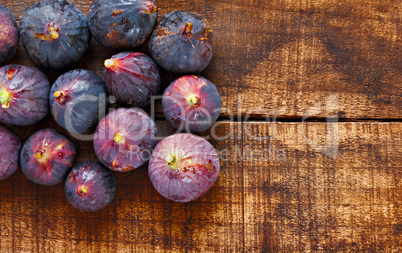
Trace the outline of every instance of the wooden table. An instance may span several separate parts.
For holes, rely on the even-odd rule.
[[[173,10],[183,9],[198,12],[206,16],[214,29],[215,55],[211,64],[202,74],[216,84],[223,98],[223,108],[220,120],[210,139],[221,155],[222,170],[217,182],[207,194],[195,201],[184,204],[174,203],[161,197],[154,189],[148,177],[146,166],[129,173],[117,174],[118,191],[114,202],[102,211],[88,214],[75,209],[65,200],[63,184],[52,187],[39,186],[29,181],[19,170],[8,179],[0,182],[0,252],[66,252],[77,251],[90,252],[170,251],[223,252],[365,251],[402,252],[402,57],[402,2],[397,0],[220,0],[169,1],[158,0],[160,17]],[[118,52],[104,49],[92,39],[90,48],[76,68],[92,69],[102,76],[103,60]],[[66,134],[49,116],[39,125],[22,128],[13,128],[23,140],[36,131],[46,127],[52,127]],[[17,18],[35,0],[1,0]],[[79,149],[78,162],[96,159],[91,141],[81,142],[74,140]],[[34,65],[20,45],[16,56],[11,63]],[[158,109],[156,118],[160,132],[165,135],[173,133]],[[73,0],[74,4],[86,14],[91,3],[89,0]],[[164,88],[177,76],[164,72]],[[53,83],[59,74],[45,72]],[[147,53],[146,45],[138,49]]]

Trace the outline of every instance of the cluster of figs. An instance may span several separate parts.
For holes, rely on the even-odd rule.
[[[97,211],[108,205],[114,198],[116,191],[116,181],[113,173],[131,171],[141,166],[149,160],[148,171],[152,184],[161,195],[173,201],[186,202],[196,199],[208,191],[217,179],[220,169],[219,157],[213,146],[206,140],[195,134],[208,130],[218,118],[222,107],[222,100],[214,84],[198,74],[207,67],[212,57],[212,30],[207,20],[201,15],[186,11],[175,11],[168,14],[157,24],[158,10],[155,0],[94,0],[88,12],[88,18],[68,0],[40,0],[27,8],[20,17],[19,26],[8,9],[0,4],[0,64],[4,64],[14,56],[20,39],[30,58],[42,69],[59,72],[69,70],[63,74],[51,85],[45,75],[37,68],[20,65],[6,65],[0,68],[0,124],[19,127],[34,125],[46,117],[50,112],[56,122],[75,137],[93,133],[94,150],[99,160],[73,164],[77,153],[74,142],[54,129],[49,128],[38,131],[28,138],[23,145],[13,131],[4,126],[0,126],[0,179],[6,178],[15,172],[19,163],[26,177],[37,184],[51,186],[65,181],[65,196],[74,207],[86,211]],[[162,99],[163,112],[167,120],[177,133],[159,141],[157,127],[152,117],[140,108],[149,106],[153,97],[160,93],[161,79],[159,67],[182,76],[174,81],[165,89]],[[74,68],[89,46],[92,35],[101,46],[120,50],[119,53],[104,61],[104,80],[92,71]],[[149,37],[150,56],[129,50],[142,45]],[[111,97],[119,105],[117,110],[110,110]]]

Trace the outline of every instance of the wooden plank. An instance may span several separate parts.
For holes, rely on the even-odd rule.
[[[149,178],[146,165],[130,173],[115,173],[118,185],[116,197],[110,205],[101,211],[90,213],[77,210],[68,203],[64,196],[64,184],[51,187],[40,186],[31,182],[25,177],[20,169],[9,178],[0,182],[0,252],[41,252],[45,251],[60,252],[82,251],[89,252],[147,252],[151,251],[162,252],[169,251],[173,252],[190,250],[200,252],[222,251],[239,252],[243,250],[244,226],[243,219],[242,168],[237,161],[226,160],[221,162],[222,170],[216,183],[209,192],[196,201],[183,204],[171,202],[159,195],[153,187]],[[56,124],[52,119],[48,118],[38,126],[12,129],[25,141],[33,132],[50,126],[68,136],[67,132]],[[77,163],[90,160],[97,160],[91,141],[82,141],[72,139],[77,146]],[[217,149],[227,149],[232,153],[231,147],[238,147],[240,138],[233,138],[213,143]],[[216,132],[218,136],[225,136],[231,130],[234,135],[241,135],[239,131],[240,124],[230,128],[225,124],[217,127]],[[170,135],[174,132],[166,121],[158,121],[157,125],[162,137]]]
[[[324,117],[336,115],[342,118],[361,119],[402,119],[402,56],[401,52],[402,30],[401,22],[402,6],[401,1],[385,0],[342,0],[326,1],[306,0],[290,1],[276,0],[272,1],[228,0],[220,1],[202,0],[192,1],[176,0],[174,1],[158,1],[161,16],[171,11],[181,9],[198,12],[206,16],[214,29],[214,57],[210,65],[202,74],[216,84],[223,98],[222,117],[227,118],[236,115],[256,117],[274,116],[283,118]],[[103,61],[118,52],[114,50],[107,50],[92,40],[90,48],[76,67],[94,70],[102,76],[103,70]],[[11,11],[18,18],[26,7],[36,0],[1,0]],[[17,55],[10,63],[34,65],[20,44]],[[72,0],[74,4],[86,14],[91,2],[87,0]],[[163,88],[178,76],[163,72]],[[59,74],[46,72],[52,82]],[[146,44],[137,50],[148,52]],[[160,103],[157,103],[159,117],[161,114]]]
[[[353,0],[319,1],[306,0],[290,1],[275,0],[262,3],[258,1],[237,1],[233,3],[232,11],[240,15],[232,15],[231,50],[230,80],[228,94],[227,109],[233,112],[250,113],[256,116],[273,115],[288,117],[325,117],[329,115],[338,115],[345,118],[401,118],[402,100],[402,71],[401,50],[402,32],[401,25],[402,3],[398,1],[376,1]],[[332,106],[323,106],[328,98],[333,102]]]
[[[124,252],[131,251],[203,251],[260,252],[327,250],[382,250],[388,252],[402,250],[401,216],[402,196],[402,123],[333,123],[329,129],[326,123],[232,123],[222,122],[211,135],[210,139],[221,155],[222,170],[217,182],[207,194],[194,202],[183,204],[174,203],[162,198],[152,187],[145,166],[131,173],[117,173],[118,191],[115,200],[106,209],[93,213],[87,213],[76,210],[64,199],[63,185],[48,187],[36,185],[25,178],[20,170],[10,178],[0,182],[0,251],[38,251],[51,250],[55,252],[84,251]],[[96,159],[90,141],[78,146],[79,154],[77,162]],[[15,129],[18,135],[25,139],[40,127]],[[167,135],[172,133],[166,122],[157,122],[161,133]],[[65,133],[53,121],[49,120],[51,126]],[[333,139],[332,133],[338,137]]]
[[[341,251],[354,250],[398,252],[402,250],[401,197],[402,167],[401,142],[402,123],[335,123],[327,130],[327,123],[238,123],[220,122],[216,129],[218,139],[211,136],[211,140],[222,156],[222,171],[216,184],[205,196],[189,204],[175,204],[160,197],[150,184],[145,166],[131,173],[117,174],[118,192],[115,201],[104,210],[94,213],[85,213],[72,208],[65,199],[63,185],[44,187],[33,184],[19,170],[10,178],[0,182],[0,252],[37,251],[67,252],[76,251],[113,252],[148,251],[231,251]],[[336,116],[351,119],[401,119],[402,102],[401,21],[402,5],[401,1],[323,0],[223,1],[200,0],[190,1],[179,0],[171,1],[160,0],[160,16],[174,10],[181,9],[203,13],[214,27],[215,55],[211,64],[202,74],[215,83],[223,97],[223,110],[220,118],[229,118],[233,115],[260,119],[266,115],[288,119]],[[76,67],[93,70],[102,76],[103,60],[118,52],[105,49],[92,40],[90,49]],[[51,127],[67,134],[49,117],[36,126],[14,129],[23,140],[35,132],[46,127]],[[96,160],[91,141],[76,141],[79,153],[77,161]],[[0,0],[18,18],[24,9],[36,0]],[[20,45],[16,56],[11,63],[34,65]],[[158,127],[164,135],[174,133],[165,121],[158,121]],[[86,15],[90,0],[72,0]],[[179,76],[163,72],[163,88]],[[46,73],[52,83],[60,73]],[[160,104],[157,104],[157,116],[161,116]],[[145,44],[137,50],[148,52]]]
[[[329,125],[322,123],[300,124],[296,123],[268,124],[244,123],[243,128],[243,150],[249,150],[243,158],[244,173],[245,231],[245,251],[276,252],[302,252],[331,250],[337,252],[351,251],[386,252],[400,252],[402,248],[401,218],[402,194],[401,188],[402,176],[402,123],[334,123]],[[258,141],[252,140],[254,136],[263,137],[268,134],[270,138]]]

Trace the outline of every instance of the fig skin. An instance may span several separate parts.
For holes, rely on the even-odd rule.
[[[19,126],[27,126],[36,124],[48,114],[49,108],[48,100],[50,85],[46,76],[40,71],[34,67],[18,65],[7,65],[0,68],[0,122],[8,125]]]
[[[120,108],[110,113],[100,121],[94,135],[94,147],[96,155],[103,164],[111,170],[115,171],[124,172],[130,171],[139,167],[145,163],[149,158],[153,149],[157,143],[157,138],[158,131],[155,123],[149,115],[140,109],[130,108]]]
[[[11,13],[5,6],[0,4],[0,22],[1,26],[0,31],[0,64],[3,64],[9,61],[15,55],[18,45],[20,37],[19,31],[17,23],[15,19]]]
[[[154,31],[151,36],[149,47],[152,57],[158,65],[167,70],[175,73],[184,74],[196,74],[205,69],[211,60],[213,55],[212,44],[212,30],[207,20],[202,16],[193,12],[183,11],[175,11],[168,14],[163,18]]]
[[[205,131],[211,127],[218,118],[222,108],[222,100],[216,87],[212,82],[200,76],[188,75],[177,79],[170,84],[166,89],[163,95],[162,104],[164,115],[173,128],[178,129],[183,129],[190,132],[199,133]]]
[[[152,96],[156,95],[159,91],[161,82],[160,74],[157,65],[151,58],[144,54],[133,52],[123,52],[113,56],[109,59],[105,61],[105,69],[104,73],[106,85],[109,93],[115,97],[118,103],[128,107],[136,106],[145,107],[150,105]]]
[[[69,71],[58,78],[53,85],[50,92],[49,101],[52,115],[57,123],[66,130],[76,134],[85,134],[94,130],[100,120],[106,113],[108,106],[107,99],[108,97],[104,81],[97,75],[93,71],[79,69],[77,70]]]
[[[64,180],[72,167],[76,154],[76,149],[74,143],[66,137],[60,134],[58,131],[48,128],[49,129],[44,129],[33,134],[23,145],[20,158],[22,170],[26,177],[35,183],[42,185],[50,186],[58,184]]]
[[[17,170],[18,166],[19,159],[21,147],[21,142],[19,138],[9,129],[3,126],[0,126],[0,144],[1,142],[0,149],[0,181],[10,176]]]
[[[153,30],[157,22],[158,13],[156,4],[154,0],[94,0],[89,10],[88,15],[89,25],[91,32],[98,43],[108,48],[121,49],[129,49],[139,46],[145,42]]]
[[[65,183],[65,195],[70,204],[76,208],[85,211],[97,211],[105,207],[112,202],[116,193],[116,181],[112,172],[98,162],[83,162],[74,167],[69,174]]]
[[[188,202],[198,198],[207,192],[215,182],[220,172],[220,166],[219,157],[214,147],[206,140],[198,136],[187,133],[180,133],[168,137],[158,143],[150,159],[148,169],[151,182],[157,191],[165,198],[178,202]]]
[[[20,29],[22,42],[27,53],[34,62],[45,69],[52,71],[59,71],[73,67],[81,58],[86,51],[89,45],[91,37],[87,19],[84,14],[80,11],[68,0],[40,0],[27,8],[20,17]]]

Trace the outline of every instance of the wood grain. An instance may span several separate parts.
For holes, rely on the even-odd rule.
[[[315,123],[300,124],[296,123],[272,124],[244,123],[242,133],[249,132],[243,139],[243,150],[247,149],[255,152],[244,158],[245,251],[282,252],[308,252],[312,251],[353,252],[400,252],[402,248],[401,212],[402,196],[401,186],[402,152],[402,123],[333,123],[329,124]],[[265,136],[269,134],[269,138],[259,141],[252,140],[254,136]],[[258,152],[262,150],[267,150],[263,158]]]
[[[206,16],[214,30],[214,57],[210,65],[202,74],[216,84],[223,98],[222,118],[230,118],[234,116],[258,118],[271,117],[286,118],[322,118],[335,115],[346,119],[401,119],[402,101],[402,28],[401,24],[402,12],[402,2],[393,0],[333,0],[329,1],[311,0],[283,1],[231,0],[218,1],[204,0],[188,1],[177,0],[173,1],[158,1],[160,18],[171,11],[182,9],[197,12]],[[119,51],[105,49],[92,39],[90,48],[76,67],[93,70],[103,77],[103,61]],[[17,19],[26,7],[36,0],[1,0],[11,11]],[[17,55],[10,63],[34,65],[20,44]],[[92,1],[86,0],[73,0],[72,2],[86,15]],[[163,71],[163,88],[178,76]],[[53,83],[60,73],[46,73]],[[135,49],[147,53],[147,44]],[[162,116],[159,102],[158,105],[158,116]],[[332,106],[325,106],[329,98]]]
[[[380,119],[400,121],[402,108],[401,1],[381,0],[276,0],[170,1],[158,1],[161,16],[178,9],[194,11],[206,16],[214,29],[214,57],[210,65],[202,74],[216,84],[223,98],[221,120],[209,133],[209,139],[220,153],[222,170],[217,182],[206,195],[191,203],[179,204],[163,199],[153,188],[148,176],[146,166],[129,173],[116,173],[118,192],[112,204],[100,212],[86,213],[75,209],[65,200],[63,185],[44,187],[30,182],[19,169],[13,176],[0,182],[0,252],[225,252],[253,252],[366,251],[402,252],[402,225],[401,221],[402,193],[402,123],[357,122],[337,123],[336,117],[352,120],[363,119]],[[102,76],[104,60],[118,51],[104,49],[92,39],[90,48],[76,67],[93,70]],[[49,116],[36,126],[12,129],[24,140],[37,131],[50,126],[67,135]],[[93,151],[92,142],[73,139],[78,149],[77,163],[97,159]],[[0,0],[18,18],[26,7],[36,0]],[[20,45],[16,56],[10,63],[35,66]],[[161,120],[156,123],[163,136],[174,133],[166,121]],[[91,2],[87,0],[71,0],[86,15]],[[178,76],[162,71],[164,88]],[[333,122],[299,122],[304,119],[332,117]],[[241,122],[246,119],[254,120],[263,119],[268,115],[271,122]],[[61,74],[45,72],[52,83]],[[298,122],[276,123],[275,118]],[[147,53],[147,45],[134,49]],[[155,116],[162,116],[158,103]],[[240,122],[230,122],[232,117]]]
[[[232,15],[231,26],[230,52],[233,52],[231,59],[228,92],[227,109],[233,112],[249,113],[253,116],[276,115],[280,117],[316,117],[320,118],[332,115],[337,115],[342,118],[353,118],[400,119],[402,106],[402,68],[401,53],[402,29],[401,25],[402,1],[381,1],[347,0],[326,1],[306,0],[291,1],[275,0],[266,2],[250,1],[245,6],[243,1],[233,2],[233,10],[241,15]],[[324,105],[329,98],[332,102],[331,106]],[[244,22],[245,17],[251,22]]]
[[[208,193],[196,201],[185,204],[174,203],[163,198],[154,190],[147,174],[146,166],[130,173],[117,173],[118,191],[115,200],[106,209],[93,213],[87,213],[75,209],[65,200],[63,186],[47,187],[36,185],[25,178],[20,170],[0,185],[0,252],[28,252],[32,251],[70,252],[74,250],[96,252],[127,252],[140,251],[175,252],[179,251],[202,252],[246,252],[343,251],[351,250],[397,252],[402,250],[402,225],[400,216],[402,203],[402,123],[334,123],[328,128],[326,123],[221,123],[214,132],[221,140],[211,140],[221,155],[222,170],[217,182]],[[77,162],[96,159],[90,141],[78,144],[79,156]],[[173,132],[165,122],[157,122],[162,133],[167,135]],[[36,127],[14,130],[25,139]],[[328,137],[335,133],[339,143]],[[50,120],[50,126],[64,132]]]
[[[146,252],[153,251],[160,252],[169,251],[173,252],[190,250],[199,252],[210,251],[225,251],[238,252],[243,250],[243,225],[242,172],[243,168],[233,161],[228,160],[221,163],[222,169],[219,178],[211,190],[197,201],[183,204],[171,202],[159,195],[150,182],[146,165],[130,173],[115,173],[118,185],[116,197],[110,205],[101,211],[90,213],[77,210],[68,203],[64,196],[64,188],[63,184],[52,187],[39,186],[31,182],[25,177],[20,169],[13,175],[0,183],[0,226],[1,230],[0,243],[0,252],[70,252],[74,251],[97,252]],[[77,146],[77,163],[90,160],[97,160],[91,140],[84,142],[73,139]],[[41,129],[40,125],[26,128],[12,128],[25,142],[31,133]],[[229,148],[229,152],[235,152],[231,148],[237,147],[239,139],[230,139],[213,144],[219,149]],[[166,121],[160,121],[156,123],[162,137],[174,133]],[[226,124],[215,129],[218,136],[225,136],[230,128],[236,136],[239,127],[228,128]],[[66,131],[61,128],[51,119],[45,119],[48,126],[68,135]]]

